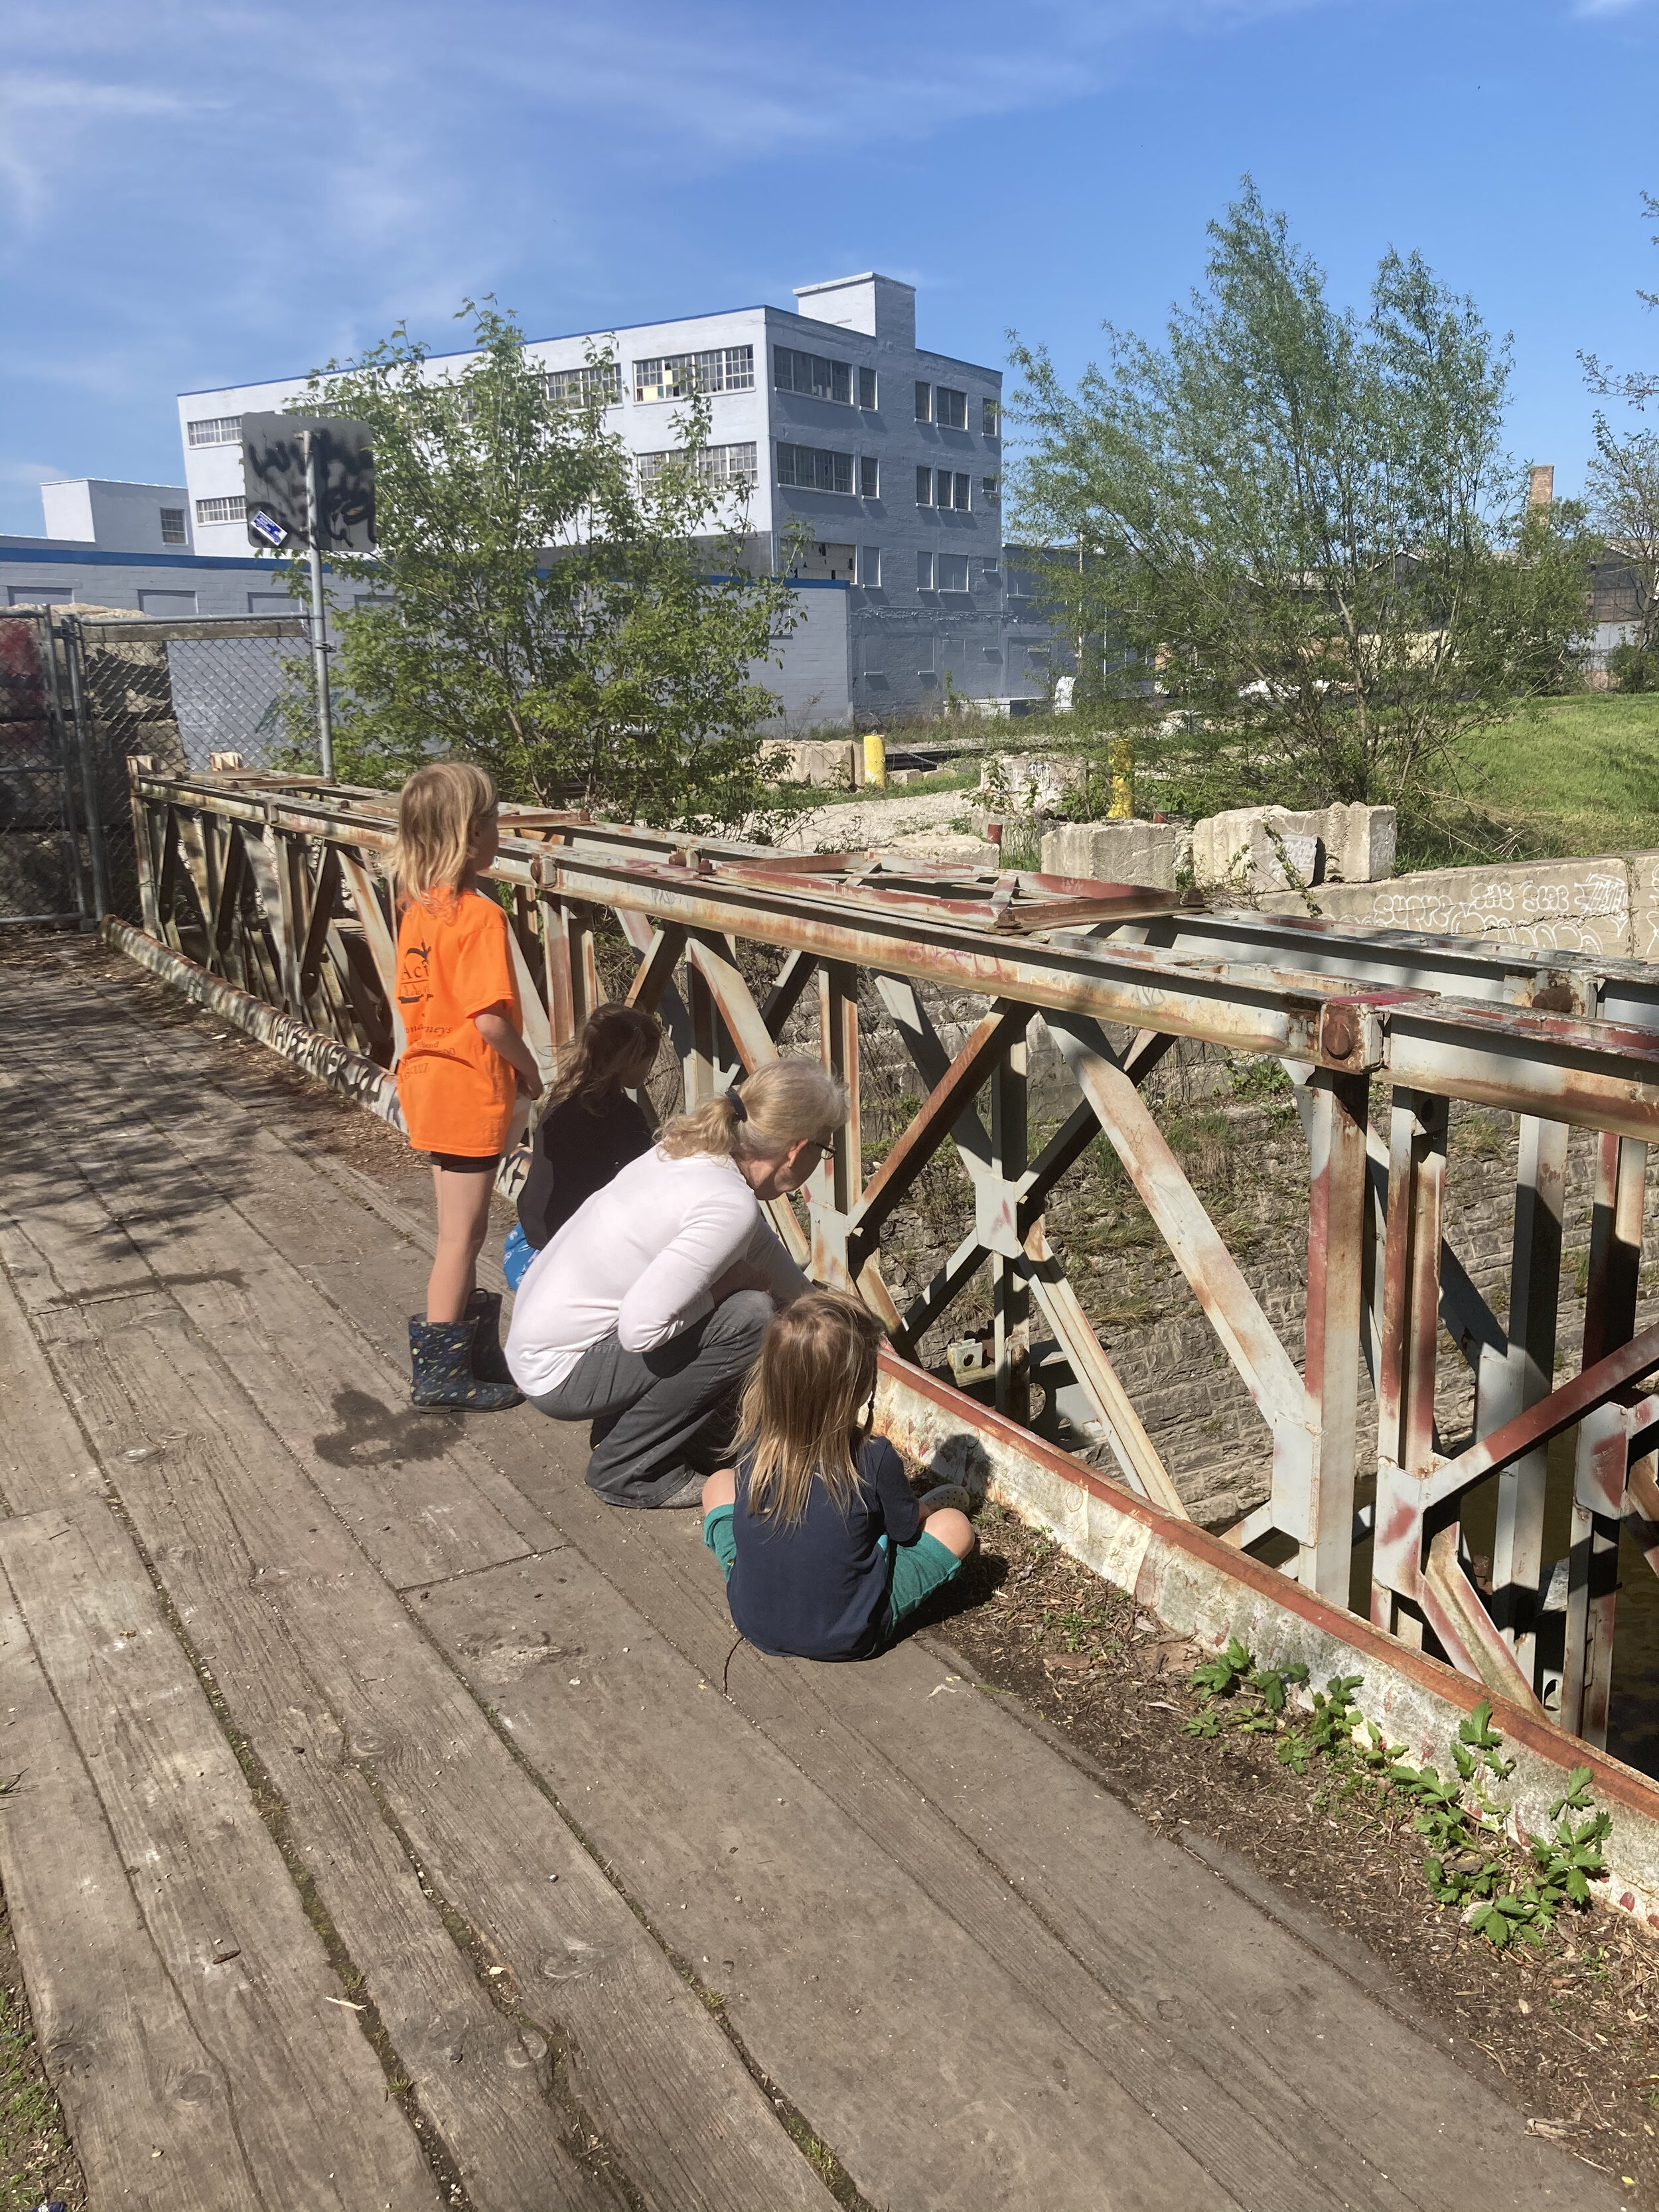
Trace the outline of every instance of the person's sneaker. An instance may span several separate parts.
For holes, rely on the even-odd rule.
[[[924,1516],[935,1511],[949,1508],[968,1514],[971,1510],[972,1499],[970,1492],[963,1486],[955,1484],[942,1484],[927,1492],[918,1501],[919,1509]]]
[[[683,1486],[659,1502],[655,1510],[700,1509],[705,1477],[694,1474]]]

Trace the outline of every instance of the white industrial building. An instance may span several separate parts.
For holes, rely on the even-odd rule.
[[[1009,592],[1000,530],[1000,371],[916,347],[914,287],[869,273],[797,289],[797,310],[763,307],[530,343],[525,351],[558,391],[583,394],[595,351],[609,354],[606,420],[646,472],[676,445],[675,416],[694,389],[708,398],[710,467],[750,485],[747,527],[775,565],[800,579],[802,621],[781,648],[782,668],[763,673],[797,727],[929,710],[953,696],[981,702],[1041,696],[1047,691],[1048,635],[1030,601]],[[198,556],[247,556],[240,425],[243,413],[282,409],[307,383],[295,377],[181,395],[179,404],[191,540]],[[454,374],[471,356],[434,356],[429,374]]]

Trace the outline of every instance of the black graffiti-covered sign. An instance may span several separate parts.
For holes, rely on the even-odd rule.
[[[369,425],[356,421],[272,412],[246,413],[242,418],[246,515],[250,542],[260,550],[299,550],[309,546],[306,438],[307,433],[317,447],[319,495],[318,545],[322,551],[370,552],[374,545],[374,460]]]

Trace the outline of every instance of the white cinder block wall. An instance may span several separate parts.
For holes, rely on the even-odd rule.
[[[1038,696],[1045,688],[1047,635],[1007,586],[1000,521],[1001,372],[916,348],[914,287],[873,273],[799,288],[796,311],[763,307],[529,343],[526,355],[549,373],[580,372],[595,349],[608,349],[617,367],[617,395],[606,420],[635,455],[671,452],[689,380],[695,374],[710,398],[710,443],[730,474],[752,474],[747,525],[780,566],[830,591],[803,591],[802,619],[780,648],[781,666],[766,674],[790,726],[856,721],[934,707],[951,693],[971,698]],[[295,378],[181,395],[179,417],[195,549],[201,554],[249,552],[241,511],[240,415],[282,408],[306,381]],[[434,356],[427,368],[434,378],[456,374],[470,356]],[[693,369],[672,366],[684,356],[705,356]]]

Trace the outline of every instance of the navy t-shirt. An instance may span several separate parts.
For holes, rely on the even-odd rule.
[[[749,1513],[746,1500],[749,1461],[739,1462],[732,1528],[736,1557],[726,1587],[732,1624],[750,1644],[768,1654],[825,1660],[869,1656],[880,1648],[888,1629],[889,1559],[878,1540],[884,1533],[890,1546],[910,1543],[921,1532],[921,1516],[897,1455],[885,1438],[872,1437],[856,1454],[860,1487],[843,1514],[823,1482],[814,1480],[802,1520],[793,1527]]]

